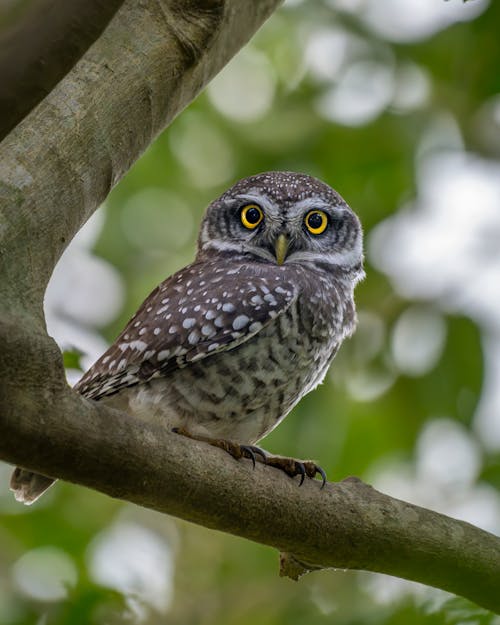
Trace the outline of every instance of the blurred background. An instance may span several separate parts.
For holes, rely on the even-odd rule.
[[[355,336],[343,346],[323,386],[307,397],[262,445],[272,452],[318,460],[333,481],[355,474],[389,494],[500,533],[500,4],[483,0],[288,0],[249,44],[141,158],[71,244],[56,269],[45,300],[49,330],[65,351],[80,352],[83,369],[99,356],[154,286],[193,258],[197,227],[207,204],[240,177],[272,169],[302,171],[319,177],[337,189],[362,219],[366,235],[366,280],[356,289],[360,325]],[[119,502],[80,487],[59,483],[31,509],[16,503],[6,488],[11,467],[0,463],[0,624],[118,623],[232,625],[259,625],[500,623],[500,619],[438,591],[377,574],[320,570],[297,583],[278,577],[278,554],[271,549]],[[82,373],[68,368],[68,380],[75,382]]]

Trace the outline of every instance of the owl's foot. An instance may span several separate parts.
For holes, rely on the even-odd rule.
[[[254,468],[257,460],[265,464],[281,470],[291,477],[300,476],[300,480],[299,487],[303,484],[306,476],[313,480],[317,474],[321,476],[322,480],[321,488],[323,488],[327,480],[326,474],[322,468],[313,461],[306,460],[302,461],[287,457],[275,456],[269,454],[259,447],[252,445],[243,445],[224,439],[211,438],[206,436],[193,434],[184,428],[180,427],[175,427],[172,431],[192,439],[207,443],[211,445],[222,449],[228,453],[237,460],[243,458],[247,458],[252,461]]]
[[[320,475],[322,480],[321,489],[325,486],[327,479],[325,471],[313,461],[307,460],[302,461],[287,457],[266,455],[266,464],[272,466],[281,470],[292,478],[300,474],[300,481],[299,486],[302,485],[306,476],[313,480],[316,475]]]
[[[263,450],[256,446],[250,445],[242,445],[235,442],[224,439],[212,438],[205,436],[192,433],[181,427],[175,427],[172,431],[176,433],[192,439],[207,443],[211,445],[222,449],[228,453],[237,460],[244,458],[251,459],[254,469],[259,456],[261,462],[266,463],[266,454]]]

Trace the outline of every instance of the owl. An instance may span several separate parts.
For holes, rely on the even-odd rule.
[[[195,261],[170,277],[153,290],[112,345],[83,376],[74,389],[85,397],[125,411],[137,418],[157,422],[181,434],[221,447],[238,458],[258,459],[285,471],[288,475],[313,478],[318,474],[325,480],[324,471],[313,462],[273,456],[254,445],[280,423],[304,395],[321,383],[342,341],[354,331],[356,318],[353,289],[363,275],[362,231],[359,220],[337,192],[323,182],[308,175],[289,172],[268,172],[242,179],[209,205],[201,224]],[[53,480],[17,467],[10,483],[17,499],[31,504],[52,484]]]

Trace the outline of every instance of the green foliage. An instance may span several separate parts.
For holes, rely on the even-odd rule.
[[[461,131],[466,149],[491,158],[500,156],[500,141],[479,123],[490,99],[500,91],[499,3],[494,3],[473,21],[458,22],[425,38],[390,43],[370,29],[356,13],[334,9],[336,2],[295,2],[277,12],[236,61],[258,69],[265,83],[233,86],[231,115],[221,109],[230,100],[220,83],[201,96],[159,138],[112,193],[106,205],[105,224],[93,252],[116,267],[126,288],[123,309],[101,332],[111,342],[145,296],[162,279],[193,258],[196,229],[205,206],[236,178],[271,169],[301,170],[318,176],[335,187],[360,215],[368,240],[378,224],[398,212],[420,192],[415,156],[435,120],[447,114]],[[296,583],[277,577],[278,555],[268,548],[140,510],[75,486],[59,483],[35,507],[23,509],[5,494],[0,497],[0,625],[132,622],[219,625],[316,625],[331,623],[338,625],[499,625],[500,619],[464,601],[371,574],[339,571],[316,572]],[[369,251],[367,259],[367,278],[357,290],[360,332],[342,348],[324,385],[305,399],[263,445],[273,452],[317,459],[333,481],[355,474],[412,501],[458,515],[470,496],[500,488],[500,458],[477,438],[473,424],[484,381],[483,328],[447,300],[408,301],[374,265]],[[340,81],[341,73],[328,80],[307,68],[305,51],[326,31],[348,33],[355,50],[350,60],[376,61],[395,71],[410,67],[421,73],[410,74],[410,88],[424,74],[429,94],[418,104],[406,107],[391,100],[369,121],[349,126],[327,120],[318,113],[318,100]],[[90,565],[104,532],[132,522],[149,530],[169,551],[173,573],[167,573],[165,563],[152,570],[154,580],[165,576],[165,609],[144,605],[144,593],[128,597],[98,581]],[[426,436],[437,423],[475,449],[480,466],[459,503],[452,484],[430,478],[422,453]],[[417,374],[400,367],[393,342],[404,313],[416,311],[444,323],[442,344],[433,363]],[[21,585],[16,575],[21,557],[43,546],[54,547],[69,558],[76,582],[68,583],[67,597],[60,599],[36,599],[37,580]],[[79,370],[84,344],[64,353],[65,367]],[[264,101],[259,112],[244,118],[246,103],[257,93]],[[332,51],[321,61],[333,67],[339,60]],[[4,485],[8,472],[0,467]],[[141,550],[133,556],[140,564]]]
[[[82,351],[76,348],[65,350],[63,352],[63,361],[65,369],[74,369],[78,371],[85,371],[81,363],[81,359],[83,355]]]

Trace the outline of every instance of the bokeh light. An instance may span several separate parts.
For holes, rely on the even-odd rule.
[[[125,594],[129,606],[136,620],[147,620],[149,607],[162,615],[168,609],[171,599],[173,566],[171,549],[162,537],[151,529],[130,521],[120,520],[96,535],[89,546],[87,556],[90,574],[96,582]]]
[[[198,225],[205,206],[238,178],[269,169],[292,169],[315,175],[335,186],[359,214],[366,234],[366,279],[357,289],[359,325],[356,334],[343,345],[327,377],[262,444],[273,452],[317,459],[334,481],[355,473],[387,494],[463,519],[492,532],[500,533],[500,164],[499,4],[482,0],[316,0],[287,0],[260,32],[151,146],[67,249],[53,275],[45,301],[48,330],[62,348],[80,350],[83,369],[93,364],[154,285],[193,259]],[[298,585],[277,576],[277,554],[269,548],[181,522],[118,502],[77,486],[60,483],[34,507],[21,508],[5,489],[0,496],[0,622],[8,625],[141,622],[151,624],[249,625],[257,620],[274,625],[369,623],[375,625],[470,623],[447,612],[445,593],[383,575],[320,571],[302,579]],[[6,486],[11,467],[0,465],[0,478]],[[72,384],[82,373],[67,371]]]
[[[77,569],[70,556],[56,547],[47,546],[34,549],[21,556],[14,564],[12,570],[12,576],[15,583],[23,594],[39,601],[57,601],[67,597],[69,590],[77,583]]]

